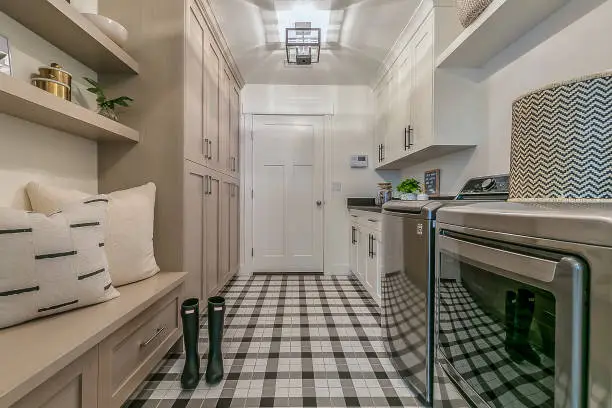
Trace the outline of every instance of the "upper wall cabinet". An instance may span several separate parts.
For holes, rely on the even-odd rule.
[[[185,89],[186,95],[186,114],[185,157],[194,162],[232,176],[238,178],[239,150],[238,144],[240,117],[240,88],[199,8],[193,4],[189,9],[189,18],[187,22],[187,48],[186,61],[187,85]]]
[[[422,2],[411,23],[405,30],[395,50],[390,53],[395,57],[375,90],[377,102],[376,147],[378,154],[377,169],[399,169],[440,156],[476,146],[483,129],[482,120],[474,119],[484,115],[484,100],[478,86],[464,78],[436,70],[436,58],[440,53],[461,30],[453,6],[432,6],[430,2]]]

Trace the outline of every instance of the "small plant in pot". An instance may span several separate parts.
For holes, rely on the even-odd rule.
[[[421,184],[417,179],[411,178],[403,181],[397,186],[397,190],[401,195],[401,200],[417,200],[417,194],[421,192]]]
[[[85,77],[84,79],[92,86],[86,90],[97,95],[96,99],[98,106],[98,112],[99,114],[115,121],[118,121],[118,117],[115,110],[116,106],[129,107],[129,104],[134,100],[127,96],[123,96],[113,99],[108,99],[105,94],[104,91],[97,82],[92,79]]]

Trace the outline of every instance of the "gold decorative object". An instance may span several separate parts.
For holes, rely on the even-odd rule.
[[[55,95],[68,101],[71,101],[71,87],[72,75],[68,72],[62,69],[60,65],[56,63],[53,63],[48,66],[39,67],[39,74],[32,77],[32,84],[37,87]]]
[[[71,89],[66,85],[58,81],[46,78],[34,77],[32,80],[32,84],[37,87],[65,100],[71,101]]]

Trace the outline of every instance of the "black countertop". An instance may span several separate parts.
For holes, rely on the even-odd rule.
[[[375,198],[347,198],[347,206],[349,210],[355,210],[372,212],[381,213],[383,207],[375,205]]]
[[[382,207],[376,206],[350,206],[349,204],[348,209],[351,210],[367,211],[369,212],[382,213]]]

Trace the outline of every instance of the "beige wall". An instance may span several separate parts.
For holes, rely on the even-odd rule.
[[[0,114],[0,206],[8,206],[18,208],[28,208],[28,203],[24,194],[23,188],[28,181],[36,180],[59,186],[79,189],[92,193],[97,193],[97,146],[95,142],[37,125],[12,117]],[[5,15],[0,12],[0,34],[9,39],[11,49],[13,76],[24,81],[28,81],[32,73],[36,72],[39,66],[55,62],[62,64],[77,79],[73,85],[73,101],[89,108],[95,108],[95,98],[84,90],[82,76],[97,78],[95,73]]]

